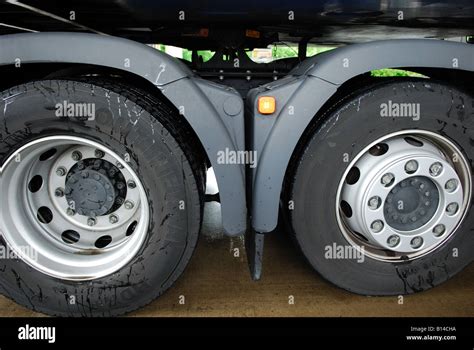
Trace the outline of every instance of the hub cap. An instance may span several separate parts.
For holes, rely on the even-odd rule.
[[[105,276],[118,270],[135,256],[143,242],[149,227],[149,207],[145,191],[137,175],[130,166],[111,150],[95,142],[82,138],[66,136],[54,136],[40,139],[25,145],[8,159],[4,166],[1,184],[1,193],[5,193],[6,203],[3,210],[3,221],[1,228],[4,238],[13,251],[22,252],[27,246],[35,253],[31,255],[22,255],[23,260],[38,270],[57,278],[73,280],[89,280]]]
[[[338,202],[337,215],[341,230],[350,243],[359,247],[364,246],[366,254],[377,259],[387,260],[416,258],[431,251],[445,242],[453,234],[465,215],[471,195],[471,177],[469,165],[459,149],[449,140],[439,135],[429,132],[416,130],[392,134],[379,140],[357,155],[348,168],[339,186],[337,196]]]
[[[81,161],[72,167],[67,176],[65,188],[66,198],[68,203],[75,203],[77,214],[93,217],[108,214],[117,210],[124,201],[126,197],[127,193],[124,176],[120,170],[114,165],[106,160],[96,159],[86,159],[85,161]]]
[[[439,192],[435,183],[427,177],[419,176],[415,176],[399,182],[399,183],[392,188],[386,198],[384,206],[384,216],[385,220],[389,226],[401,231],[413,231],[423,226],[432,219],[439,205]]]

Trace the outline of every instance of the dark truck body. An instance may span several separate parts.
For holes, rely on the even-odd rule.
[[[209,0],[205,1],[187,0],[174,1],[132,0],[117,1],[111,0],[74,0],[65,2],[54,0],[24,0],[21,7],[6,3],[0,6],[0,17],[5,24],[36,31],[82,31],[99,32],[147,43],[161,43],[197,49],[218,49],[224,41],[227,46],[240,44],[247,48],[262,47],[276,41],[298,42],[303,38],[317,43],[336,44],[351,43],[374,40],[401,38],[445,38],[472,35],[474,27],[474,4],[468,0],[442,1],[424,0],[418,1],[400,0],[396,1],[378,0],[353,0],[275,1],[270,0],[258,1],[249,0],[231,1]],[[0,34],[8,34],[22,31],[11,27],[0,26]],[[261,35],[239,36],[237,32],[245,33],[248,29],[259,31]],[[69,21],[71,11],[75,12],[75,21]],[[44,16],[45,11],[57,17]],[[34,12],[32,8],[40,9],[43,13]]]

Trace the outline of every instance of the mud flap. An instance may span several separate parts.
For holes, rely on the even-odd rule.
[[[262,272],[263,258],[264,238],[264,234],[258,233],[252,229],[248,229],[245,236],[245,241],[246,251],[251,277],[254,281],[260,280]]]

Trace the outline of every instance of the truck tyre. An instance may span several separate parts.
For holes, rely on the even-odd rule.
[[[146,92],[95,79],[90,81],[56,80],[35,81],[3,91],[0,121],[1,208],[0,213],[1,249],[10,255],[0,261],[0,293],[37,312],[60,316],[113,316],[123,314],[144,306],[167,290],[182,273],[189,261],[197,242],[202,220],[203,200],[202,166],[195,155],[189,132],[181,116],[165,103]]]
[[[471,210],[472,174],[474,127],[474,103],[472,95],[452,86],[431,80],[411,78],[389,83],[383,82],[344,98],[324,115],[307,132],[294,155],[287,174],[284,198],[287,221],[298,245],[309,262],[325,279],[346,290],[365,295],[394,295],[414,293],[432,288],[457,274],[474,259],[474,215]]]

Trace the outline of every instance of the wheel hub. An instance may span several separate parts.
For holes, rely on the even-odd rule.
[[[94,159],[87,159],[77,163],[69,172],[66,178],[65,192],[68,203],[73,203],[78,214],[92,217],[110,214],[117,209],[126,197],[127,192],[123,175],[117,167],[106,160]]]
[[[421,227],[431,220],[435,213],[439,203],[439,192],[434,182],[427,177],[415,176],[400,182],[394,186],[387,196],[384,206],[384,216],[387,224],[401,231],[412,231]]]

